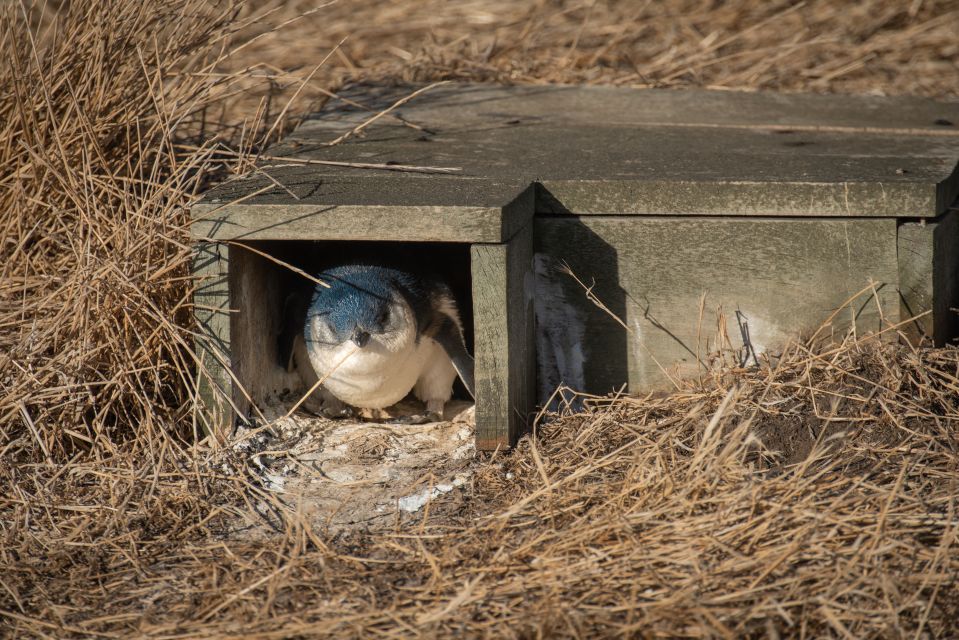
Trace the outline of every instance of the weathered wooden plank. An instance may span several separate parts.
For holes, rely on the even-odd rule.
[[[534,346],[531,286],[532,229],[529,225],[506,244],[474,244],[471,248],[471,266],[473,285],[473,315],[476,370],[476,442],[478,448],[489,450],[513,445],[525,427],[533,401]]]
[[[583,214],[674,215],[727,216],[878,217],[899,217],[903,211],[922,212],[915,217],[935,215],[951,195],[925,185],[913,183],[888,184],[881,182],[829,182],[821,176],[819,181],[780,181],[775,184],[760,180],[742,179],[733,181],[659,180],[547,180],[538,185],[537,213],[555,214],[570,213]]]
[[[218,187],[191,209],[193,236],[208,239],[279,240],[299,239],[464,242],[503,242],[529,223],[533,213],[533,190],[528,183],[417,177],[402,179],[366,175],[348,180],[319,175],[314,167],[305,173],[302,167],[286,167],[271,170],[271,179],[257,176]]]
[[[277,350],[278,338],[283,326],[283,313],[285,297],[289,291],[284,282],[290,278],[285,268],[242,246],[231,246],[229,252],[231,269],[230,288],[233,371],[236,377],[233,387],[233,400],[241,417],[256,416],[254,406],[269,398],[276,398],[284,389],[299,391],[302,383],[296,373],[289,373],[281,365]]]
[[[469,207],[359,207],[344,205],[340,206],[318,207],[314,205],[246,205],[240,204],[213,210],[204,205],[195,205],[193,214],[204,218],[194,223],[194,233],[207,239],[260,240],[311,240],[319,238],[330,240],[351,240],[467,242],[473,239],[484,242],[497,242],[503,240],[500,233],[491,230],[499,226],[501,210]]]
[[[839,312],[832,330],[841,331],[854,324],[861,333],[898,321],[899,313],[895,220],[883,219],[817,220],[801,219],[582,217],[536,219],[536,297],[540,401],[560,383],[602,394],[628,383],[632,391],[668,386],[670,377],[695,375],[709,351],[719,346],[716,338],[720,324],[743,364],[766,351],[774,354],[791,337],[814,332],[839,305],[872,281],[876,283],[878,301],[862,296],[850,309]],[[564,261],[607,307],[627,324],[628,330],[587,300],[583,288],[559,270]],[[705,295],[704,312],[700,319],[700,305]]]
[[[428,160],[462,168],[463,177],[428,180],[410,177],[409,182],[455,192],[457,183],[481,184],[482,180],[540,182],[563,208],[549,212],[569,211],[579,214],[680,214],[901,217],[928,217],[942,214],[959,192],[957,136],[909,136],[824,130],[787,133],[769,130],[617,125],[601,121],[573,127],[557,119],[512,124],[490,123],[447,129],[429,124],[435,130],[427,157],[418,138],[401,130],[374,131],[362,142],[364,151],[405,163]],[[357,151],[357,145],[346,144],[297,153],[319,159],[349,161]],[[334,176],[346,181],[370,175],[359,170],[316,168],[317,175]],[[272,173],[278,181],[287,182],[286,171],[279,168]],[[722,196],[722,207],[711,206],[711,198]]]
[[[449,85],[423,96],[400,109],[405,119],[424,126],[416,130],[386,117],[342,144],[327,146],[329,140],[369,117],[368,111],[331,111],[297,129],[251,176],[217,187],[192,209],[194,237],[215,249],[217,259],[197,268],[220,279],[208,294],[221,318],[197,308],[204,330],[200,369],[214,372],[201,391],[209,404],[233,402],[242,415],[252,408],[248,400],[274,394],[288,382],[273,356],[279,309],[278,267],[234,245],[229,252],[211,241],[251,240],[278,248],[286,240],[366,241],[471,244],[476,337],[478,440],[484,449],[514,442],[531,403],[533,334],[528,283],[536,281],[535,312],[542,321],[535,338],[544,395],[560,382],[589,391],[608,392],[627,382],[634,391],[667,384],[671,376],[695,374],[720,333],[728,356],[746,363],[797,333],[809,332],[871,278],[878,296],[838,315],[833,328],[875,329],[924,304],[933,310],[928,329],[939,342],[959,332],[951,307],[959,294],[959,255],[955,217],[942,217],[959,193],[959,104],[907,99],[643,91],[573,87],[484,87]],[[283,164],[276,155],[334,162],[457,167],[454,175],[401,174],[362,168]],[[627,328],[588,302],[581,287],[556,270],[565,259]],[[536,236],[535,280],[530,274],[532,236]],[[314,257],[294,255],[293,261],[309,269]],[[231,368],[247,388],[230,384]],[[912,222],[929,217],[927,228]]]
[[[619,87],[570,85],[504,86],[459,83],[434,88],[398,110],[407,121],[470,125],[476,122],[561,120],[566,124],[576,126],[602,122],[631,126],[689,126],[787,128],[794,131],[823,128],[886,132],[894,134],[924,133],[937,134],[959,133],[959,101],[941,102],[913,96],[868,96],[722,91],[695,89],[626,89]],[[361,102],[367,109],[360,109],[343,101],[331,100],[320,116],[304,123],[302,130],[324,129],[340,135],[368,119],[370,111],[385,108],[411,92],[412,87],[355,85],[339,93],[344,97]],[[398,127],[403,125],[395,121],[387,124]]]
[[[901,303],[903,319],[923,315],[904,328],[904,334],[916,341],[922,336],[929,336],[940,346],[959,335],[959,316],[953,309],[959,307],[959,213],[951,212],[932,222],[905,222],[898,227],[898,248]]]
[[[229,262],[227,246],[219,243],[203,242],[194,245],[193,272],[196,278],[196,288],[194,294],[194,307],[198,330],[195,342],[197,353],[198,379],[198,420],[208,433],[221,433],[232,426],[233,410],[231,406],[232,382],[229,370],[231,359],[230,351],[231,337],[228,273]]]
[[[757,94],[726,92],[635,90],[616,88],[556,87],[494,87],[450,85],[425,94],[402,108],[404,119],[422,124],[425,133],[384,117],[365,130],[364,139],[331,147],[324,144],[368,116],[368,111],[334,107],[302,125],[273,154],[343,162],[371,159],[409,164],[428,163],[459,167],[465,180],[516,180],[543,183],[560,206],[541,211],[599,215],[642,214],[933,217],[945,211],[959,192],[959,149],[959,103],[907,98]],[[341,177],[362,178],[364,170],[314,167],[315,172]],[[396,88],[379,97],[387,102],[409,88]],[[368,88],[363,103],[377,103],[376,88]]]
[[[902,329],[903,333],[916,344],[924,336],[932,337],[934,333],[933,302],[934,298],[933,291],[934,233],[937,223],[907,222],[899,226],[897,240],[898,249],[901,305],[902,319],[917,318]]]

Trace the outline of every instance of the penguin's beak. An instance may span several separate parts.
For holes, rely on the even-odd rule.
[[[356,327],[353,332],[350,339],[354,343],[360,348],[362,348],[369,342],[370,336],[369,332],[364,331],[358,327]]]

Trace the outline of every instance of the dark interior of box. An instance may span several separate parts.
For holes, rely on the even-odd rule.
[[[296,292],[308,297],[316,285],[309,279],[281,264],[286,263],[313,275],[333,266],[350,263],[372,264],[433,273],[443,278],[450,286],[458,303],[468,350],[473,353],[472,290],[469,244],[353,241],[248,241],[230,246],[231,308],[235,309],[231,322],[233,365],[243,389],[237,392],[239,406],[249,406],[251,400],[259,405],[269,398],[305,391],[297,375],[286,372],[281,363],[279,337],[283,324],[284,303],[290,294]],[[454,398],[471,399],[458,379],[454,388]]]

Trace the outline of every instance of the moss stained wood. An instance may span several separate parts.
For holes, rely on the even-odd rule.
[[[921,99],[559,87],[490,87],[479,85],[447,85],[422,95],[397,111],[412,127],[389,117],[380,118],[359,135],[333,147],[326,144],[365,121],[371,113],[335,101],[316,119],[308,120],[270,153],[273,158],[451,167],[460,169],[455,175],[431,176],[318,165],[287,166],[275,159],[267,170],[278,188],[257,174],[211,191],[203,203],[246,198],[234,211],[261,211],[259,228],[266,227],[275,213],[268,205],[333,205],[346,208],[345,218],[355,215],[355,206],[382,206],[377,215],[416,219],[410,207],[448,206],[455,225],[463,224],[455,208],[489,207],[491,194],[506,194],[506,183],[517,189],[540,183],[552,198],[541,212],[578,214],[851,216],[872,217],[933,217],[943,213],[959,193],[959,128],[935,123],[959,121],[959,103]],[[393,89],[378,96],[373,89],[359,90],[355,98],[375,108],[391,103],[404,89]]]
[[[531,288],[532,284],[532,226],[527,226],[506,244],[474,244],[471,248],[474,336],[476,367],[476,433],[477,447],[483,449],[512,446],[522,431],[533,405],[534,364],[534,346]]]
[[[205,242],[194,245],[193,272],[197,279],[196,289],[194,294],[195,316],[199,329],[196,339],[200,406],[199,420],[203,423],[204,428],[212,432],[222,432],[232,421],[233,411],[229,400],[232,396],[232,382],[230,372],[231,355],[230,314],[230,301],[228,281],[228,249],[226,245],[213,242]]]
[[[599,394],[617,390],[627,381],[632,392],[670,386],[670,378],[694,376],[707,352],[715,348],[721,310],[732,347],[741,350],[743,360],[751,364],[753,355],[743,350],[748,342],[757,356],[768,349],[774,353],[792,336],[813,333],[828,316],[851,296],[875,282],[878,301],[865,294],[851,312],[838,315],[830,331],[842,332],[854,323],[860,332],[876,331],[900,320],[895,219],[819,219],[629,218],[617,216],[586,216],[579,218],[546,218],[535,221],[536,251],[554,267],[538,274],[541,290],[559,290],[583,326],[584,371],[540,371],[540,376],[571,380],[580,376],[584,387]],[[581,286],[554,266],[565,262],[586,285],[594,285],[593,293],[630,328],[626,329],[587,299]],[[702,296],[706,297],[703,317],[698,313]]]
[[[904,328],[905,334],[914,340],[922,336],[931,336],[940,346],[959,334],[959,315],[954,309],[959,301],[959,213],[954,211],[932,222],[907,222],[900,225],[898,231],[899,286],[903,319],[918,316],[914,322]]]

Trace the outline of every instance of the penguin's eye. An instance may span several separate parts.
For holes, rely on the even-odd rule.
[[[379,312],[377,319],[378,324],[383,325],[389,320],[390,314],[389,308],[386,308]]]

